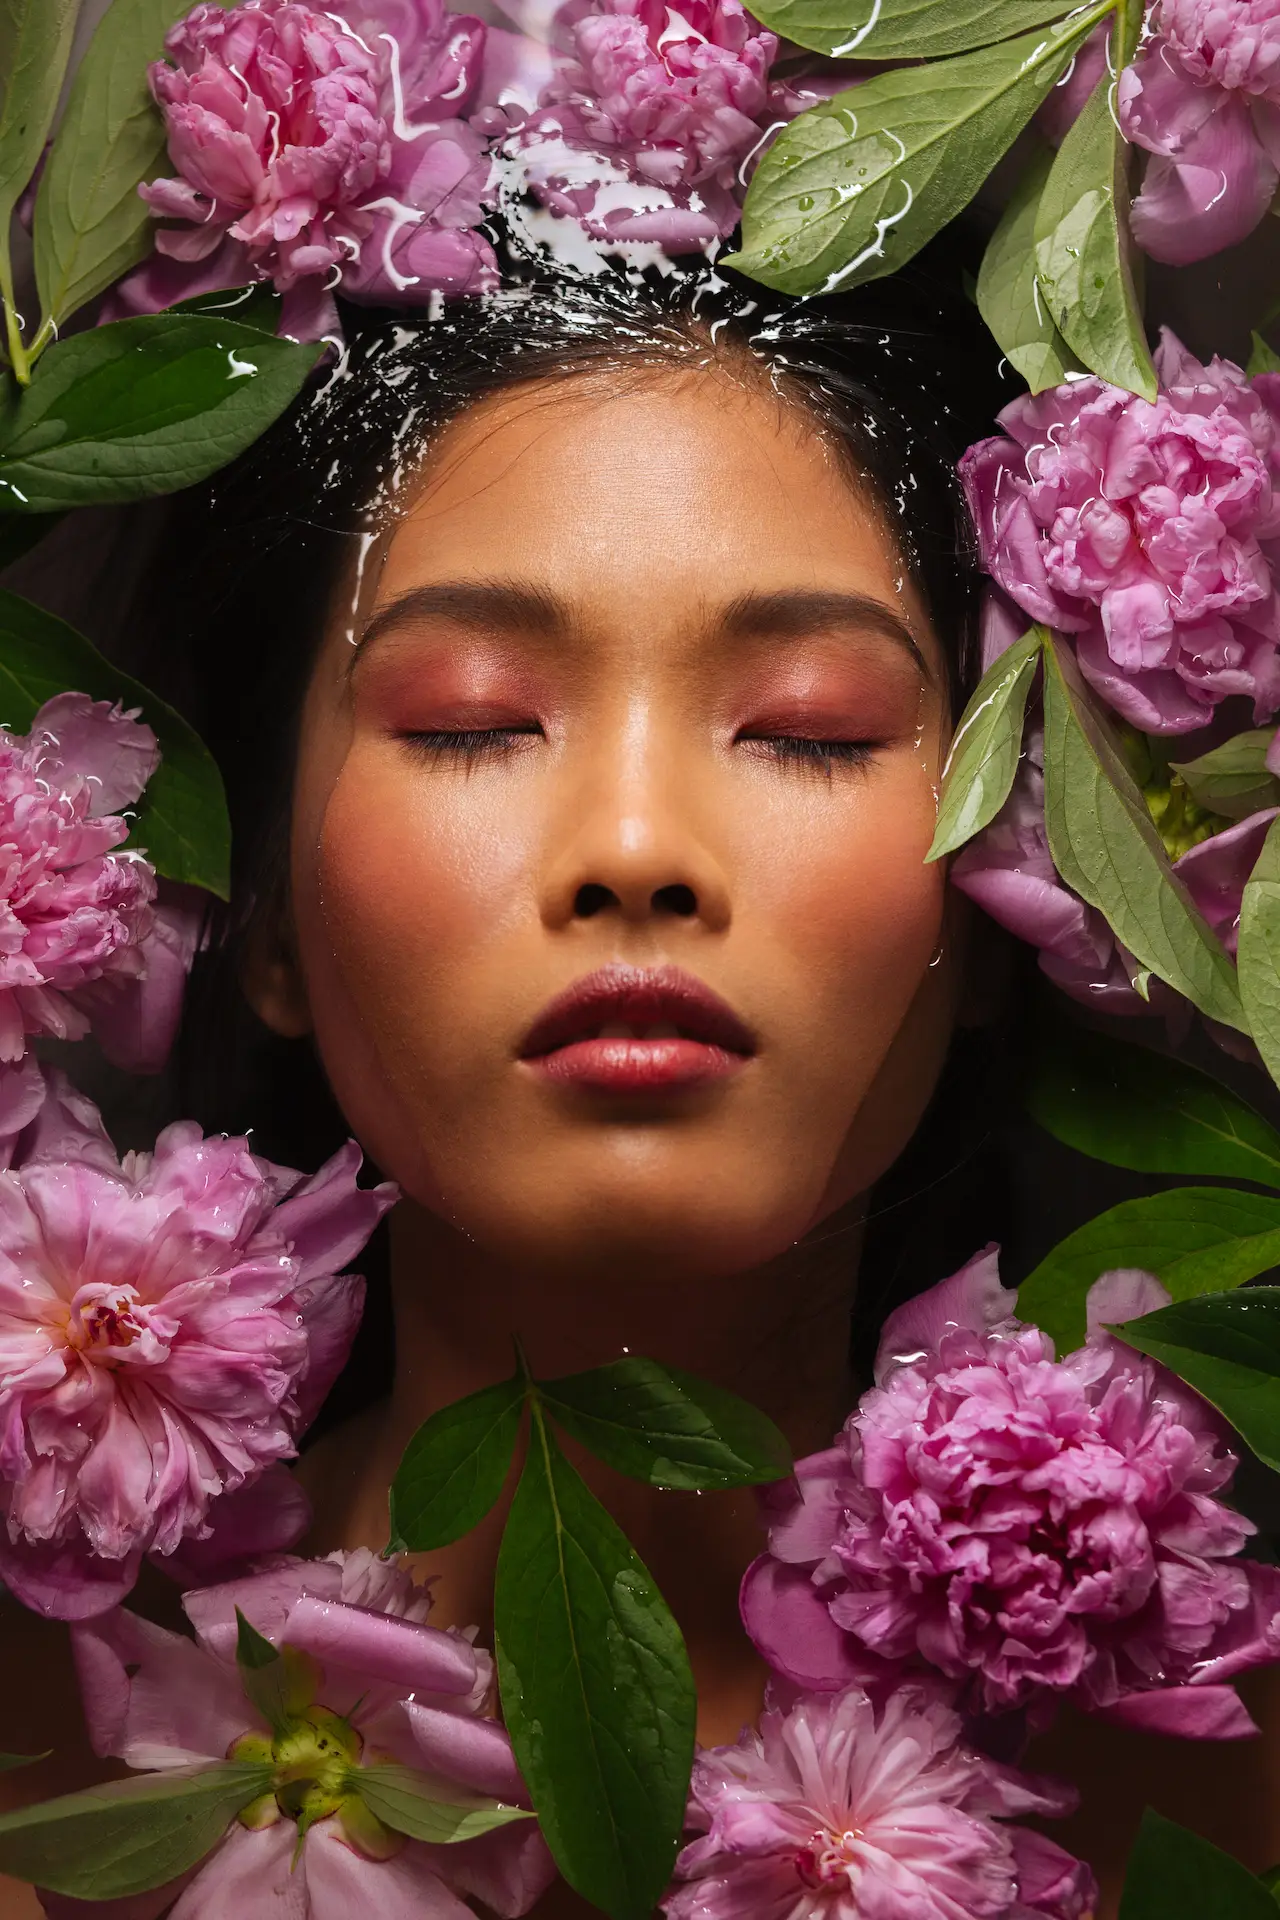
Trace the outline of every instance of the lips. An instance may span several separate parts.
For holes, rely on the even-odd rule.
[[[520,1056],[534,1071],[551,1079],[618,1093],[660,1092],[694,1086],[736,1074],[756,1051],[755,1037],[723,999],[695,977],[673,966],[645,970],[614,964],[583,978],[548,1004],[525,1039]]]

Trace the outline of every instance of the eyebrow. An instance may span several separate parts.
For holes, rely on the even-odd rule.
[[[570,609],[555,595],[537,587],[499,580],[443,583],[409,589],[378,610],[365,625],[353,649],[350,666],[379,638],[394,629],[439,617],[492,632],[553,635],[573,625]],[[904,651],[927,682],[935,677],[906,620],[889,603],[863,593],[825,590],[782,590],[769,593],[749,592],[736,597],[720,610],[719,624],[731,637],[793,639],[836,627],[873,633]]]

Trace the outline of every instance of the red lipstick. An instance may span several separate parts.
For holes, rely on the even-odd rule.
[[[695,977],[672,965],[648,970],[615,963],[582,978],[546,1005],[523,1042],[519,1057],[534,1070],[554,1080],[613,1094],[640,1094],[683,1090],[733,1075],[756,1053],[756,1038],[723,999]]]

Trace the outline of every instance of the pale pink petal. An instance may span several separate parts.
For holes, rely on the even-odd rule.
[[[90,1736],[96,1753],[116,1755],[138,1770],[160,1770],[225,1759],[231,1744],[249,1729],[260,1730],[262,1723],[246,1701],[238,1676],[190,1641],[121,1608],[101,1619],[74,1629],[72,1642]]]
[[[184,1587],[203,1586],[228,1580],[252,1562],[293,1549],[309,1528],[312,1516],[310,1501],[289,1468],[280,1462],[231,1492],[220,1495],[209,1505],[207,1519],[212,1531],[207,1539],[189,1537],[170,1555],[151,1555],[152,1563]]]
[[[410,1699],[403,1704],[422,1767],[457,1781],[477,1792],[514,1805],[529,1805],[527,1794],[505,1729],[490,1720],[461,1715],[425,1705]]]
[[[307,1865],[310,1840],[304,1848],[304,1860],[296,1872],[291,1864],[298,1831],[292,1821],[283,1820],[252,1833],[236,1822],[179,1899],[168,1920],[315,1920],[315,1911],[309,1900]],[[365,1900],[371,1919],[377,1910]]]
[[[1186,265],[1240,242],[1257,226],[1274,196],[1280,175],[1258,138],[1248,106],[1225,92],[1201,128],[1181,143],[1176,157],[1155,156],[1148,164],[1141,191],[1131,207],[1131,225],[1137,243],[1154,258],[1173,265]]]
[[[1232,1687],[1188,1684],[1129,1694],[1112,1706],[1096,1711],[1096,1717],[1115,1725],[1167,1736],[1200,1739],[1236,1739],[1257,1735],[1260,1731]]]
[[[31,737],[44,736],[37,763],[41,776],[54,784],[85,778],[94,786],[90,817],[116,813],[136,803],[161,760],[155,733],[132,714],[107,701],[94,702],[81,693],[63,693],[45,702],[32,720]]]
[[[1120,1269],[1105,1273],[1091,1286],[1086,1296],[1087,1327],[1090,1336],[1104,1332],[1107,1328],[1140,1318],[1169,1304],[1172,1296],[1155,1275],[1141,1270]]]
[[[468,1642],[435,1628],[393,1618],[364,1608],[304,1595],[292,1606],[283,1629],[283,1639],[323,1662],[330,1661],[410,1691],[444,1694],[467,1694],[476,1685],[476,1658]]]
[[[351,1920],[361,1912],[382,1920],[472,1920],[471,1912],[440,1880],[426,1849],[412,1843],[389,1861],[375,1862],[359,1854],[345,1842],[335,1821],[324,1821],[311,1830],[304,1845],[308,1899],[307,1920]],[[201,1913],[198,1920],[215,1920]]]
[[[422,1851],[451,1889],[469,1898],[479,1900],[484,1908],[507,1920],[526,1914],[546,1889],[557,1879],[557,1868],[535,1820],[530,1820],[507,1825],[475,1840],[443,1846],[423,1846]]]
[[[754,1645],[771,1667],[799,1685],[817,1692],[834,1691],[865,1675],[870,1663],[855,1639],[835,1626],[829,1608],[805,1570],[783,1565],[768,1556],[759,1556],[743,1578],[739,1603],[743,1624]]]
[[[136,1552],[120,1560],[107,1560],[90,1553],[83,1542],[62,1545],[23,1541],[11,1542],[0,1533],[0,1581],[25,1606],[47,1617],[71,1621],[89,1620],[117,1606],[136,1584],[142,1553]]]
[[[1016,1301],[1016,1289],[1005,1289],[999,1277],[999,1247],[994,1241],[947,1279],[904,1303],[887,1318],[882,1331],[875,1363],[876,1384],[881,1384],[894,1368],[914,1362],[926,1352],[936,1349],[946,1334],[958,1328],[982,1334],[1012,1319]]]
[[[363,1159],[356,1142],[350,1140],[314,1175],[299,1186],[276,1210],[275,1225],[289,1241],[301,1282],[340,1271],[362,1249],[377,1224],[398,1198],[398,1188],[390,1182],[363,1191],[355,1184]]]

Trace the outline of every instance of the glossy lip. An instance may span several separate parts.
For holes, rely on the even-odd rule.
[[[697,978],[672,965],[645,970],[620,963],[606,966],[574,983],[545,1007],[521,1045],[520,1059],[539,1074],[554,1080],[613,1093],[658,1093],[692,1087],[735,1074],[757,1052],[756,1038],[728,1004]],[[631,1027],[634,1037],[601,1033],[602,1027]],[[654,1035],[646,1029],[675,1029]]]

